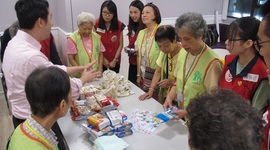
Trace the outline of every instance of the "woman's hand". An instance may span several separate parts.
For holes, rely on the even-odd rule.
[[[148,92],[143,94],[139,96],[139,100],[142,101],[147,100],[145,99],[150,99],[153,95],[153,90],[151,89],[150,88]]]
[[[116,64],[116,60],[114,60],[110,62],[109,65],[110,68],[115,68]]]
[[[171,113],[175,114],[177,115],[173,118],[171,119],[174,120],[178,120],[185,117],[187,113],[186,110],[181,110],[183,109],[179,110],[176,110]]]
[[[109,61],[104,57],[103,65],[107,68],[111,67],[110,66]]]
[[[173,81],[169,79],[165,79],[163,80],[159,82],[158,81],[158,86],[162,88],[164,88],[169,87],[173,85],[174,81]]]

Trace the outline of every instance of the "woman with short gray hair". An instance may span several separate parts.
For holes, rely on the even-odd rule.
[[[218,88],[220,78],[222,71],[222,64],[217,55],[208,45],[204,43],[203,39],[205,32],[206,34],[207,27],[206,23],[201,14],[194,12],[189,12],[180,16],[176,21],[175,28],[182,45],[185,50],[181,51],[179,55],[176,69],[174,75],[176,78],[176,86],[173,86],[164,103],[164,108],[172,107],[172,101],[176,98],[178,104],[183,110],[176,111],[177,115],[174,119],[178,119],[182,118],[186,116],[186,109],[191,99],[195,97],[199,94],[201,94],[216,88]]]
[[[77,21],[78,29],[70,35],[69,36],[67,42],[67,51],[69,62],[71,66],[83,66],[97,59],[98,59],[97,63],[93,66],[94,70],[95,71],[99,71],[99,75],[101,78],[102,72],[103,60],[103,56],[102,52],[105,52],[105,49],[101,41],[101,39],[99,35],[94,31],[95,20],[95,16],[93,14],[86,12],[82,12],[82,13],[78,15]],[[76,77],[80,77],[82,75],[78,74],[73,75]]]

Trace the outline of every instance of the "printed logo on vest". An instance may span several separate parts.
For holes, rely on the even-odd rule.
[[[197,71],[194,73],[193,81],[194,83],[198,83],[197,84],[202,82],[202,76],[201,72]]]
[[[258,74],[254,74],[248,73],[247,76],[243,77],[243,80],[253,82],[258,82],[259,76]]]
[[[227,72],[225,74],[225,80],[228,82],[232,82],[232,77],[233,79],[232,75],[228,69]]]
[[[115,34],[113,37],[112,35],[111,41],[114,42],[117,40],[117,36]]]

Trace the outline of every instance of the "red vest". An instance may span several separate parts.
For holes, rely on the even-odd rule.
[[[102,29],[98,27],[99,25],[99,19],[96,19],[95,28],[96,28],[96,32],[101,36],[101,40],[106,50],[103,54],[106,59],[110,62],[114,60],[118,47],[119,47],[120,35],[122,31],[122,22],[120,21],[118,21],[118,29],[117,31],[113,31],[111,30],[107,31],[106,29]],[[116,64],[120,64],[121,58],[121,53],[118,59],[120,60],[116,62],[118,63]]]
[[[42,41],[40,41],[41,46],[41,50],[40,50],[50,61],[50,48],[51,36],[48,37],[48,38]]]
[[[266,73],[267,68],[264,62],[257,56],[255,56],[243,70],[237,75],[236,74],[236,67],[237,61],[239,57],[234,55],[227,55],[225,58],[225,63],[221,78],[220,85],[221,88],[224,88],[229,89],[242,96],[247,100],[251,101],[256,90],[259,84],[263,79],[267,79],[267,71]]]
[[[129,43],[128,47],[130,48],[134,48],[135,47],[134,44],[137,38],[137,35],[139,35],[134,32],[137,32],[132,30],[132,34],[128,36]],[[137,55],[131,55],[133,56],[129,57],[129,63],[135,65],[137,65]],[[129,28],[131,28],[130,26]]]

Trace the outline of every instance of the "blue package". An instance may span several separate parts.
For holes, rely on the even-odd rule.
[[[166,109],[165,111],[156,115],[156,117],[164,121],[165,122],[169,121],[170,120],[176,116],[177,115],[173,113],[174,111],[182,109],[175,105],[172,106],[174,107]]]

